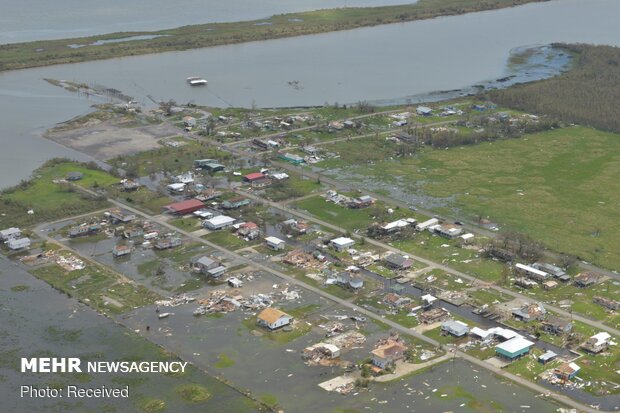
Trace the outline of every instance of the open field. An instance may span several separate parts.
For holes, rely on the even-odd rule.
[[[267,19],[229,23],[217,23],[189,26],[173,29],[149,32],[124,32],[100,36],[9,44],[0,46],[0,70],[11,70],[56,64],[72,63],[178,50],[185,50],[227,44],[295,36],[418,20],[485,10],[490,10],[520,5],[540,0],[421,0],[415,4],[407,5],[364,8],[351,8],[333,9],[277,15]],[[131,40],[94,45],[96,41],[125,39],[134,36],[154,36],[148,40]],[[79,44],[80,48],[69,48],[68,44]]]
[[[231,159],[231,155],[199,142],[189,140],[182,138],[175,139],[183,144],[177,147],[163,146],[158,144],[157,148],[148,150],[132,155],[119,156],[111,160],[110,163],[115,166],[126,170],[129,176],[144,176],[159,172],[165,171],[175,173],[186,172],[188,165],[193,165],[193,160],[204,159],[215,159],[221,162]]]
[[[102,313],[109,313],[116,314],[128,311],[135,308],[150,304],[160,297],[139,284],[135,284],[122,279],[107,268],[96,264],[89,264],[82,270],[66,271],[58,265],[54,264],[30,271],[32,274],[48,283],[59,290],[73,296]]]
[[[33,178],[28,181],[24,181],[15,187],[4,190],[0,194],[2,214],[0,216],[0,227],[21,226],[27,226],[64,217],[83,213],[106,207],[108,202],[81,193],[66,182],[54,183],[53,180],[62,180],[71,172],[80,172],[85,176],[75,183],[86,188],[101,187],[106,187],[118,181],[115,177],[103,171],[90,168],[86,165],[67,161],[59,160],[48,162],[33,173]],[[35,212],[32,214],[26,213],[31,209]]]
[[[380,214],[386,215],[384,211],[389,207],[379,200],[371,207],[359,209],[354,209],[327,201],[324,197],[318,195],[300,201],[294,204],[296,208],[310,213],[320,219],[351,231],[360,230],[364,232],[372,223],[376,221],[375,217]],[[391,221],[403,218],[412,217],[415,215],[409,211],[398,209],[393,213],[385,218]]]
[[[555,250],[576,255],[583,259],[614,269],[620,268],[620,195],[620,183],[617,179],[620,169],[617,154],[620,147],[620,139],[618,135],[583,127],[569,127],[525,136],[520,139],[500,141],[440,151],[425,149],[415,156],[343,168],[352,175],[369,177],[383,184],[398,183],[403,193],[419,194],[440,200],[447,207],[459,210],[473,220],[481,216],[502,223],[506,228],[526,233]],[[377,151],[377,147],[359,148],[360,141],[356,141],[354,150],[349,144],[340,142],[331,148],[341,153]],[[337,175],[344,176],[340,167]]]

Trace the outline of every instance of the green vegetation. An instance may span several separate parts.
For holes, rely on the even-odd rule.
[[[80,338],[82,331],[78,329],[67,329],[59,327],[52,326],[48,326],[45,330],[45,335],[48,340],[52,341],[56,341],[75,342]]]
[[[144,411],[150,413],[165,410],[166,406],[166,402],[163,400],[153,398],[149,398],[144,400],[139,403],[139,407]]]
[[[224,353],[223,353],[218,356],[218,361],[215,363],[215,367],[218,368],[222,369],[231,367],[235,364],[235,360],[234,360]]]
[[[617,235],[620,212],[617,206],[620,201],[619,180],[620,166],[614,159],[620,147],[619,135],[582,127],[569,127],[525,136],[520,139],[508,140],[440,151],[426,148],[413,157],[376,162],[372,165],[362,165],[347,167],[348,172],[372,177],[383,185],[396,184],[406,192],[425,194],[445,203],[446,208],[457,209],[473,220],[488,216],[512,230],[527,234],[554,250],[571,254],[591,262],[611,268],[620,268],[620,239]],[[340,143],[342,153],[355,150]],[[326,211],[322,217],[330,217]]]
[[[122,279],[109,269],[98,264],[88,264],[84,270],[67,271],[55,264],[46,266],[29,271],[34,275],[50,284],[55,288],[64,292],[70,296],[73,296],[102,313],[119,314],[134,308],[150,304],[161,297],[142,286]]]
[[[239,249],[248,247],[259,244],[261,240],[256,240],[248,242],[238,237],[226,229],[223,230],[215,231],[202,237],[207,240],[223,247],[234,251]]]
[[[275,408],[278,404],[278,398],[273,394],[269,393],[265,393],[261,395],[260,396],[260,400],[266,405],[272,408]]]
[[[10,288],[12,292],[20,292],[29,291],[30,289],[30,287],[26,285],[17,285]]]
[[[357,229],[365,230],[374,222],[383,218],[387,220],[396,220],[400,218],[409,217],[413,215],[407,211],[397,209],[390,216],[386,213],[388,206],[384,203],[380,201],[376,201],[374,206],[361,209],[354,209],[327,201],[324,197],[318,195],[300,201],[295,203],[296,208],[307,211],[319,219],[338,226],[350,231]]]
[[[468,392],[464,387],[458,385],[456,386],[445,386],[438,389],[439,390],[432,394],[436,397],[449,400],[464,400],[468,408],[478,412],[499,412],[504,411],[504,407],[499,403],[492,400],[480,400],[480,396]]]
[[[568,71],[560,76],[532,83],[523,84],[506,89],[490,92],[490,98],[504,105],[527,111],[546,114],[570,123],[575,122],[592,126],[604,130],[620,132],[620,119],[617,114],[618,96],[616,89],[609,86],[620,84],[620,48],[607,46],[573,45],[554,45],[562,48],[575,56],[574,66]]]
[[[0,209],[4,212],[0,216],[0,227],[6,227],[15,226],[24,227],[69,216],[90,212],[108,206],[107,202],[101,197],[96,197],[82,192],[71,183],[58,181],[55,184],[54,180],[64,180],[69,172],[79,172],[83,174],[83,178],[74,184],[87,188],[108,186],[118,181],[115,177],[97,168],[94,164],[82,164],[61,159],[55,159],[47,162],[33,173],[33,178],[22,182],[16,186],[0,192]],[[28,214],[28,210],[32,210],[33,214]]]
[[[144,210],[145,212],[153,214],[160,214],[164,206],[168,205],[174,202],[174,200],[166,195],[143,188],[137,190],[132,192],[123,192],[116,188],[108,189],[108,195],[112,198],[117,198],[138,209]]]
[[[450,15],[509,7],[534,2],[540,0],[421,0],[415,4],[407,5],[364,8],[344,8],[284,14],[261,20],[227,23],[212,23],[151,32],[126,32],[80,38],[40,41],[0,45],[0,70],[10,70],[49,65],[80,62],[169,51],[186,50],[227,44],[303,35],[418,20]],[[160,36],[149,40],[135,40],[97,45],[91,44],[97,41],[119,39],[138,35]],[[69,48],[68,44],[78,44],[84,46],[79,48]]]
[[[176,391],[179,396],[186,401],[193,403],[198,403],[206,401],[211,397],[211,395],[207,388],[199,384],[184,384],[176,387]]]
[[[499,291],[489,288],[483,288],[474,291],[470,290],[468,294],[474,301],[475,305],[480,306],[486,304],[490,305],[496,302],[503,302],[508,301],[512,298]]]
[[[305,196],[321,189],[323,187],[316,180],[300,177],[294,174],[289,174],[289,178],[282,181],[276,181],[265,190],[265,197],[277,202]]]
[[[284,308],[283,311],[297,319],[302,318],[308,315],[317,311],[321,306],[317,304],[307,304],[307,305],[295,307],[288,308]]]
[[[126,171],[127,176],[132,177],[146,176],[151,174],[160,172],[181,173],[186,171],[189,166],[193,166],[194,160],[203,159],[215,159],[220,162],[224,162],[232,157],[230,153],[221,151],[203,142],[183,139],[182,145],[177,147],[163,146],[160,148],[142,152],[133,155],[121,156],[115,158],[110,161],[111,164]]]
[[[169,221],[170,224],[184,231],[188,232],[192,232],[197,230],[201,228],[199,219],[193,218],[176,218]]]
[[[309,333],[312,327],[310,324],[302,320],[296,320],[292,325],[292,331],[286,331],[282,328],[277,330],[271,331],[258,326],[256,316],[243,320],[243,325],[251,331],[256,330],[262,332],[263,336],[276,343],[281,344],[286,344]]]

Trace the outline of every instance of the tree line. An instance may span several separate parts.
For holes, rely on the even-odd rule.
[[[579,44],[556,44],[552,46],[562,48],[574,56],[573,67],[568,71],[556,77],[531,83],[514,86],[510,88],[491,92],[487,97],[502,105],[521,110],[548,115],[566,122],[577,123],[594,127],[603,130],[620,133],[620,118],[618,109],[620,102],[620,48],[609,46],[595,46]]]

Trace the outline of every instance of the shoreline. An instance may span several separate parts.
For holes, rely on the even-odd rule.
[[[202,48],[331,32],[389,24],[409,22],[514,7],[532,3],[547,2],[548,0],[421,0],[416,3],[407,5],[355,8],[328,9],[308,12],[281,14],[262,19],[229,23],[209,23],[156,31],[134,32],[120,32],[97,36],[6,44],[0,46],[0,72],[61,64],[65,64],[174,51],[181,51]]]

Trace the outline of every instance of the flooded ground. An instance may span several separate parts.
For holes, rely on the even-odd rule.
[[[240,312],[230,313],[221,318],[192,316],[193,306],[189,304],[174,308],[174,316],[158,321],[153,308],[142,308],[121,321],[134,329],[152,325],[148,338],[174,351],[201,367],[214,372],[244,388],[252,389],[255,395],[275,400],[287,412],[325,411],[416,412],[435,412],[456,411],[465,412],[498,411],[523,412],[527,411],[550,412],[557,410],[553,404],[511,384],[502,383],[484,371],[475,371],[476,379],[472,380],[472,366],[460,361],[456,361],[438,365],[429,371],[394,382],[371,385],[369,390],[355,391],[347,396],[326,392],[318,387],[319,383],[340,375],[340,369],[333,367],[308,367],[299,356],[304,347],[324,339],[325,331],[316,327],[306,335],[287,343],[274,342],[265,337],[254,336],[242,320],[248,316]],[[358,362],[366,358],[376,339],[386,336],[387,332],[371,322],[361,329],[369,337],[364,345],[343,355],[343,359]],[[322,309],[315,314],[340,315],[348,313],[344,310],[305,290],[300,301],[282,305],[286,309],[311,304],[320,305]],[[231,366],[217,368],[222,353],[235,363]]]
[[[230,411],[253,412],[252,402],[227,386],[194,368],[180,376],[153,374],[43,374],[23,374],[19,372],[19,358],[39,356],[80,357],[86,360],[173,360],[156,346],[131,331],[96,313],[89,308],[58,292],[45,283],[36,279],[15,264],[0,256],[0,309],[3,315],[0,330],[0,395],[3,401],[2,410],[8,412],[50,412],[54,411],[73,412],[96,411],[119,412],[142,411],[148,401],[163,400],[168,411],[181,412],[195,412],[198,407],[211,411]],[[20,399],[18,390],[20,385],[51,386],[61,386],[72,384],[90,387],[105,385],[109,387],[130,385],[130,401],[122,399],[86,399],[75,401],[52,399]],[[206,387],[212,396],[208,401],[199,404],[189,403],[179,396],[176,391],[181,384],[198,383]]]

